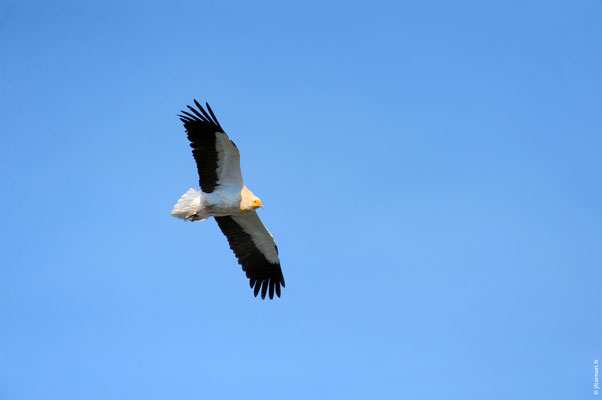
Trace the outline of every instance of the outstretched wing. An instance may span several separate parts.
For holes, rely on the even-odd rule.
[[[196,163],[199,176],[199,184],[203,192],[211,193],[219,186],[233,186],[242,189],[244,185],[240,168],[240,155],[236,146],[224,132],[208,103],[206,103],[209,115],[198,102],[193,100],[198,109],[187,106],[192,113],[181,111],[180,119],[184,124]]]
[[[241,215],[221,217],[214,217],[221,230],[227,238],[230,246],[250,281],[250,285],[256,297],[261,289],[261,297],[265,298],[269,288],[269,298],[273,299],[274,291],[279,298],[281,294],[281,286],[285,288],[285,284],[279,260],[277,247],[272,236],[263,224],[255,211]]]

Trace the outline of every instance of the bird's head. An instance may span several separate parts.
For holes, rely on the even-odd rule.
[[[258,208],[263,208],[263,205],[260,199],[258,198],[254,198],[251,203],[251,208],[254,210]]]
[[[242,212],[254,211],[258,208],[262,208],[263,206],[261,200],[245,187],[241,192],[241,199],[240,208]]]

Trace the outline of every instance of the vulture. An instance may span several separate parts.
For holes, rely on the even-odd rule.
[[[267,293],[272,300],[275,294],[279,297],[285,284],[280,264],[277,247],[273,238],[258,216],[256,210],[263,207],[261,200],[246,187],[242,177],[240,165],[240,154],[237,147],[224,131],[207,102],[207,111],[194,99],[196,107],[186,106],[190,112],[182,111],[178,116],[184,125],[198,171],[200,191],[193,188],[189,189],[178,201],[171,212],[172,216],[187,221],[202,221],[213,216],[248,278],[255,297],[260,293],[263,300]]]

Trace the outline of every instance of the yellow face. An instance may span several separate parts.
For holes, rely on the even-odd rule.
[[[241,207],[241,211],[244,212],[254,210],[258,208],[263,208],[263,206],[261,200],[257,199],[253,200],[252,199],[251,206],[250,208]]]

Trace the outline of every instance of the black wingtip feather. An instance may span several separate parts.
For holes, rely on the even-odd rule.
[[[195,104],[205,117],[207,120],[215,123],[207,113],[202,106],[198,103],[196,99],[194,99],[194,102]],[[216,125],[218,125],[217,122]]]
[[[211,108],[207,102],[206,104],[208,111],[209,109],[209,114],[205,109],[196,99],[192,99],[197,108],[198,106],[198,110],[193,107],[189,105],[186,106],[194,115],[182,110],[180,112],[188,116],[190,119],[188,122],[196,121],[203,122],[213,125],[217,127],[219,131],[224,132],[224,131]],[[182,117],[181,114],[177,116]]]
[[[182,110],[181,112],[186,115],[186,116],[192,120],[194,120],[198,119],[197,116],[191,114],[187,112]],[[196,112],[196,111],[188,106],[196,115],[197,113],[199,117],[201,115]],[[205,122],[204,120],[203,122]]]
[[[193,112],[198,118],[199,119],[204,122],[210,122],[205,117],[194,108],[189,105],[187,105],[187,108]],[[181,112],[185,113],[187,112],[183,111]]]
[[[219,126],[220,126],[220,124],[212,110],[208,102],[206,102],[206,106],[215,123]]]
[[[280,283],[276,281],[276,289],[275,287],[276,290],[276,294],[279,298],[281,295]]]
[[[273,299],[274,293],[274,285],[275,283],[273,279],[271,279],[269,285],[269,298],[272,299]]]

